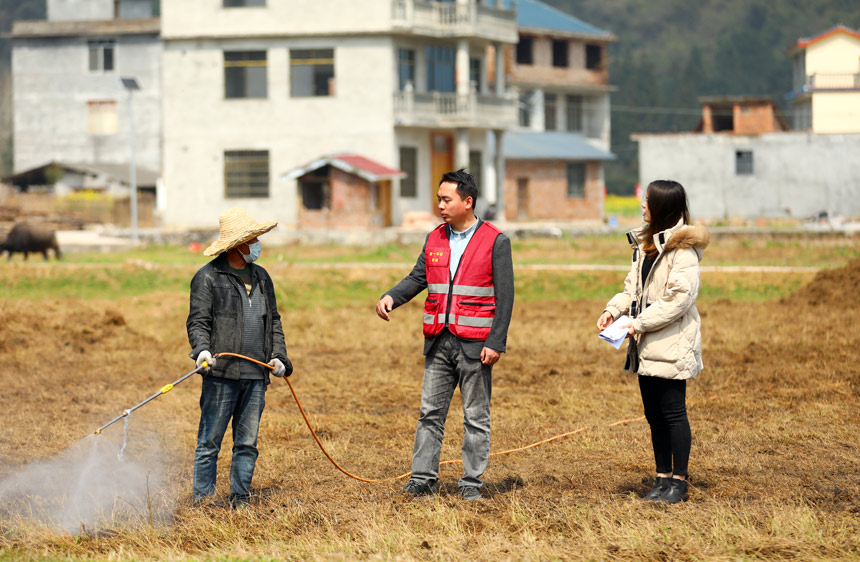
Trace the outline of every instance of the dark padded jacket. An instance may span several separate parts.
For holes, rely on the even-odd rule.
[[[207,350],[214,354],[222,352],[241,353],[244,318],[242,299],[247,299],[244,282],[231,270],[225,252],[198,270],[191,282],[189,315],[186,324],[189,341],[192,348],[190,357],[195,360],[202,351]],[[276,357],[281,360],[289,373],[292,367],[287,357],[284,335],[272,281],[266,270],[255,264],[249,264],[254,290],[262,289],[266,298],[265,335],[264,349],[267,362]],[[218,358],[215,365],[211,370],[212,375],[235,380],[240,379],[239,364],[242,359],[225,357]],[[269,383],[268,369],[265,382]]]

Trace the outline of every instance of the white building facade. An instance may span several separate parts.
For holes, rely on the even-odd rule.
[[[127,92],[120,83],[120,76],[134,76],[142,88],[134,94],[133,102],[136,164],[156,173],[161,167],[161,47],[158,19],[151,17],[151,2],[102,0],[48,0],[48,20],[15,22],[12,33],[13,41],[12,62],[14,118],[14,171],[19,172],[54,161],[103,164],[127,164],[129,160],[131,133]]]
[[[188,0],[182,3],[164,2],[162,9],[163,134],[164,224],[179,227],[208,227],[224,208],[241,205],[254,216],[280,222],[285,227],[298,227],[299,205],[313,208],[330,203],[299,179],[282,179],[288,172],[330,153],[355,153],[407,172],[407,178],[395,181],[391,193],[392,224],[399,224],[405,212],[430,212],[435,208],[435,189],[442,172],[464,166],[493,184],[484,197],[494,201],[503,160],[488,157],[488,142],[500,143],[504,130],[516,125],[516,101],[505,92],[504,82],[486,83],[489,58],[502,56],[504,46],[517,42],[515,10],[472,1],[436,2],[417,0],[371,0],[359,2],[292,0]]]

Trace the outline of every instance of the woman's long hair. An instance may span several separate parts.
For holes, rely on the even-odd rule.
[[[668,180],[657,180],[649,184],[646,191],[647,204],[651,220],[642,233],[640,241],[646,254],[653,259],[657,255],[657,249],[653,240],[656,234],[670,228],[683,219],[684,224],[690,224],[690,219],[686,194],[682,185],[676,181]]]

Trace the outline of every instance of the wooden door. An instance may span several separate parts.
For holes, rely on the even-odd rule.
[[[443,175],[448,172],[453,170],[454,163],[453,142],[453,135],[445,133],[431,133],[431,179],[430,184],[431,208],[436,216],[440,216],[437,198],[438,185]]]
[[[392,225],[392,204],[391,197],[392,189],[390,180],[382,180],[376,184],[375,189],[377,190],[376,205],[376,209],[379,213],[382,222],[381,226],[387,227]]]
[[[517,183],[517,220],[527,220],[529,216],[528,203],[528,178],[518,178]]]

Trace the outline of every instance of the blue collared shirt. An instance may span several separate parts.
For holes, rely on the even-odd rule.
[[[449,268],[451,279],[453,279],[456,273],[460,261],[472,236],[481,220],[477,220],[474,224],[465,231],[461,233],[454,231],[452,227],[448,226],[448,234],[451,256],[449,264]]]

